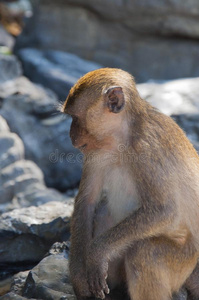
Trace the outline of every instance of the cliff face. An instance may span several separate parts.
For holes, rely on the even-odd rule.
[[[156,79],[170,79],[182,77],[191,77],[199,75],[199,66],[195,63],[199,58],[199,2],[196,0],[185,1],[173,0],[168,1],[158,0],[114,0],[109,1],[103,0],[71,0],[63,1],[42,0],[37,3],[35,16],[28,23],[23,33],[18,39],[17,48],[26,47],[39,47],[43,49],[56,49],[70,52],[78,55],[83,58],[95,61],[105,66],[118,67],[122,68],[133,73],[138,82],[143,82],[151,78]]]

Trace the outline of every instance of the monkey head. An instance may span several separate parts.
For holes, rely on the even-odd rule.
[[[133,77],[125,71],[119,69],[103,68],[88,73],[84,76],[72,87],[66,100],[63,106],[63,112],[71,115],[72,121],[70,135],[74,147],[79,148],[82,152],[86,153],[93,150],[100,149],[113,149],[114,145],[118,145],[118,140],[123,139],[128,133],[128,128],[127,124],[128,118],[127,114],[129,105],[132,98],[132,91],[135,99],[138,95],[133,78]]]

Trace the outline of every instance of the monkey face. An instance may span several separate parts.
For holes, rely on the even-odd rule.
[[[83,151],[87,146],[88,145],[89,135],[88,131],[86,129],[82,124],[81,119],[75,116],[72,116],[72,122],[70,132],[70,136],[73,146]]]
[[[99,149],[113,149],[114,142],[117,138],[121,132],[122,128],[122,123],[123,117],[120,116],[120,114],[110,112],[108,106],[104,107],[104,101],[99,101],[94,105],[93,105],[84,112],[83,112],[77,116],[72,115],[72,122],[70,131],[70,135],[73,146],[77,148],[84,153],[85,153]]]
[[[73,121],[71,127],[70,135],[73,145],[78,148],[83,152],[99,149],[114,149],[118,144],[119,140],[124,140],[124,136],[128,134],[127,117],[126,117],[128,102],[127,100],[129,97],[125,84],[126,80],[121,80],[119,85],[113,85],[112,75],[115,79],[115,74],[119,72],[119,78],[127,76],[126,73],[118,69],[109,69],[108,68],[91,72],[82,77],[71,89],[63,107],[64,112],[72,116]],[[130,76],[130,79],[133,83],[133,80]],[[109,76],[111,72],[111,77]]]

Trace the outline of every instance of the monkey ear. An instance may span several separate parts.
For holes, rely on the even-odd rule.
[[[106,103],[110,112],[117,113],[119,113],[124,107],[125,101],[124,94],[122,88],[123,87],[115,86],[111,86],[113,87],[109,87],[105,92],[104,95]]]

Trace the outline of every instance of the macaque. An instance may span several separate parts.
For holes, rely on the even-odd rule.
[[[63,107],[63,112],[70,115],[72,119],[70,134],[73,145],[81,150],[84,155],[83,172],[71,222],[71,238],[70,271],[72,283],[78,300],[90,298],[115,299],[114,290],[125,294],[127,299],[136,300],[169,300],[187,282],[188,289],[194,286],[194,296],[199,298],[199,281],[194,277],[198,272],[194,271],[199,254],[199,157],[184,133],[171,118],[163,114],[140,97],[135,85],[133,77],[123,70],[111,68],[104,68],[90,72],[84,76],[72,87]],[[119,296],[123,300],[125,296]]]

